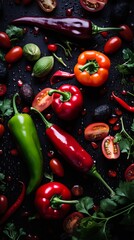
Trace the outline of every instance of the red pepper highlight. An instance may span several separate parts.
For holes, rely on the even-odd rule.
[[[18,208],[19,208],[23,201],[25,196],[26,190],[25,185],[24,183],[20,181],[21,185],[22,183],[22,188],[21,192],[19,196],[13,205],[8,209],[4,215],[0,220],[0,225],[4,224],[11,216],[14,212],[15,213]]]
[[[74,77],[76,75],[73,73],[71,73],[60,70],[57,70],[52,76],[50,79],[50,84],[52,85],[56,83],[61,81],[62,80],[66,79],[70,79]]]
[[[68,120],[72,120],[76,118],[80,113],[82,109],[83,103],[83,97],[81,92],[78,87],[68,84],[64,84],[57,89],[53,89],[48,92],[48,95],[53,95],[52,107],[55,112],[60,119]]]
[[[121,106],[125,109],[130,112],[134,112],[134,107],[129,105],[122,99],[114,94],[114,92],[112,92],[112,95],[113,97],[120,105]]]
[[[77,142],[75,138],[65,131],[58,126],[47,121],[44,116],[40,112],[33,108],[30,109],[33,110],[39,114],[45,124],[46,128],[46,133],[48,137],[58,151],[65,160],[73,167],[80,172],[85,173],[87,173],[94,176],[102,182],[110,192],[111,195],[115,195],[113,191],[108,185],[97,171],[95,166],[94,163],[93,159],[89,153]]]

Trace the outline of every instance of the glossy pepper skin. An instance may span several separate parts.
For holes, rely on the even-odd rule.
[[[100,52],[92,50],[88,50],[90,51],[85,51],[80,54],[78,58],[78,61],[74,68],[74,73],[77,80],[83,85],[93,87],[98,87],[102,85],[107,81],[109,74],[110,64],[111,66],[110,60],[107,56]]]
[[[77,142],[75,138],[65,131],[58,126],[47,121],[43,115],[43,114],[34,108],[31,107],[31,110],[33,110],[39,114],[45,124],[46,128],[46,134],[57,150],[60,154],[72,167],[80,172],[89,174],[94,176],[101,181],[110,192],[110,193],[112,197],[115,193],[114,192],[108,185],[97,171],[95,166],[94,163],[93,159],[89,153]]]
[[[43,173],[43,157],[39,140],[36,128],[32,119],[29,114],[23,113],[19,113],[16,107],[15,100],[18,95],[19,94],[15,94],[13,98],[13,106],[15,114],[8,122],[8,126],[11,133],[17,145],[17,146],[22,158],[24,159],[27,164],[30,175],[30,178],[27,189],[27,194],[29,194],[37,188],[37,187],[40,183],[42,179]]]
[[[71,193],[69,189],[66,186],[59,182],[50,182],[40,186],[37,190],[35,196],[35,200],[34,202],[37,209],[41,217],[48,219],[60,219],[64,217],[68,212],[70,209],[70,204],[79,202],[77,201],[67,201],[71,199]]]
[[[52,107],[55,112],[60,119],[67,120],[72,120],[76,118],[78,116],[82,109],[83,103],[83,97],[81,92],[78,87],[68,84],[63,84],[65,85],[61,85],[57,90],[53,89],[48,92],[49,95],[53,95]]]
[[[113,30],[121,30],[121,28],[102,28],[95,25],[89,20],[84,19],[80,18],[71,17],[67,18],[58,18],[38,17],[22,17],[20,18],[14,19],[12,22],[12,24],[18,25],[19,24],[26,24],[36,26],[41,28],[50,30],[71,38],[81,40],[89,40],[92,36],[93,35],[98,33],[101,32]]]

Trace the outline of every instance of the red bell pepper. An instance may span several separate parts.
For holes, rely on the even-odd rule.
[[[70,209],[70,204],[74,204],[78,203],[78,200],[70,200],[71,198],[71,193],[69,189],[66,186],[59,182],[49,182],[39,187],[36,192],[35,197],[35,205],[41,217],[48,219],[58,219],[62,218],[67,214]]]
[[[52,107],[55,112],[59,118],[66,120],[72,120],[76,118],[82,109],[83,103],[83,97],[81,92],[78,87],[69,84],[65,84],[61,86],[57,89],[58,90],[54,89],[50,90],[48,93],[51,97],[52,93],[53,95]]]
[[[47,121],[43,115],[42,113],[41,113],[37,110],[31,107],[31,110],[33,110],[37,112],[40,116],[45,124],[46,128],[46,134],[55,147],[64,159],[72,166],[77,170],[80,172],[89,174],[94,176],[102,182],[110,192],[111,196],[115,194],[114,192],[97,171],[95,165],[94,166],[94,161],[89,153],[77,142],[75,138],[65,131],[58,126]]]

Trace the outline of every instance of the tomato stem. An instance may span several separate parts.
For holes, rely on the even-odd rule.
[[[110,191],[110,195],[111,197],[115,195],[115,193],[112,189],[106,182],[102,177],[98,171],[96,170],[96,166],[95,165],[90,169],[89,174],[95,177],[103,183],[106,188]]]

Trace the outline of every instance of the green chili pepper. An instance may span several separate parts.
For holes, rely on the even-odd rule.
[[[35,190],[40,183],[42,179],[43,173],[43,157],[39,140],[37,133],[37,131],[33,121],[29,114],[23,113],[19,113],[16,107],[15,99],[19,95],[16,93],[13,98],[13,107],[15,115],[8,121],[8,126],[13,137],[14,138],[17,145],[19,151],[22,157],[26,161],[30,175],[30,178],[27,189],[27,194],[28,194]]]

